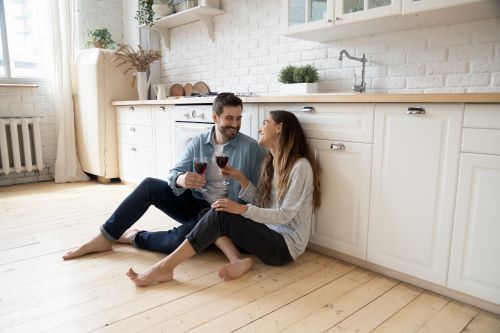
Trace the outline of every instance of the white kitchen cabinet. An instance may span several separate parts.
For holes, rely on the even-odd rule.
[[[368,226],[372,149],[371,144],[308,139],[308,142],[321,169],[321,185],[322,205],[315,213],[311,233],[310,243],[314,244],[362,259],[366,259],[366,250]]]
[[[259,117],[258,108],[258,104],[247,104],[245,103],[243,107],[241,127],[240,131],[245,134],[255,139],[255,140],[259,140],[258,139]]]
[[[373,119],[374,105],[370,103],[344,104],[340,103],[318,103],[302,104],[298,103],[272,104],[259,104],[260,121],[272,110],[286,110],[294,113],[300,121],[315,157],[321,169],[321,179],[322,205],[315,213],[311,233],[310,244],[333,250],[358,258],[366,259],[366,249],[368,226],[371,168],[373,132]]]
[[[478,105],[466,104],[465,109],[459,176],[448,282],[448,287],[479,298],[487,300],[496,304],[500,304],[500,268],[498,256],[500,252],[500,243],[498,239],[500,230],[500,105],[490,104]]]
[[[335,25],[349,24],[350,23],[364,21],[401,14],[401,0],[337,0],[335,3]]]
[[[153,139],[152,114],[151,106],[117,106],[118,143],[119,167],[120,179],[125,182],[133,184],[139,184],[144,178],[154,175]]]
[[[463,113],[461,104],[434,104],[420,105],[416,108],[400,104],[376,104],[373,161],[367,258],[370,262],[441,285],[446,284],[453,219]],[[425,109],[425,114],[407,114],[421,112]]]
[[[169,172],[173,165],[172,157],[173,147],[173,134],[171,130],[172,126],[171,117],[171,113],[172,105],[156,105],[152,107],[154,123],[154,138],[155,172],[156,177],[165,180],[167,180]]]
[[[362,0],[325,0],[321,1],[305,0],[284,0],[282,12],[282,31],[285,36],[319,42],[325,42],[373,34],[462,22],[499,17],[500,13],[500,1],[496,0]]]
[[[449,276],[448,281],[448,287],[495,303],[500,305],[500,267],[499,263],[500,243],[498,239],[500,232],[500,156],[477,154],[463,153],[461,157],[456,210],[454,223]]]

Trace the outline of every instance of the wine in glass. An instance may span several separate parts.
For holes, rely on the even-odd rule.
[[[193,161],[194,168],[195,172],[203,176],[207,167],[207,158],[205,157],[195,157]],[[202,192],[206,191],[208,190],[204,187],[202,187],[198,190]]]
[[[229,158],[228,154],[225,152],[221,152],[216,154],[216,162],[220,169],[221,169],[225,168],[228,162]],[[225,185],[229,185],[229,181],[226,176],[223,176],[223,184]]]

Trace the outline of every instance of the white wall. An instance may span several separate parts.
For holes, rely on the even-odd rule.
[[[38,88],[5,87],[0,87],[0,117],[41,117],[41,135],[43,144],[42,151],[45,168],[39,173],[35,172],[11,173],[7,176],[0,174],[0,186],[22,183],[44,181],[53,179],[57,144],[56,123],[53,99],[53,90],[51,82],[40,82]],[[77,0],[77,7],[79,48],[83,48],[86,40],[88,29],[107,27],[110,31],[115,42],[120,43],[123,39],[122,0]]]
[[[368,92],[500,92],[500,21],[496,19],[471,22],[460,24],[388,33],[338,41],[325,44],[298,40],[281,36],[280,22],[281,0],[221,0],[225,13],[215,17],[215,42],[208,41],[200,21],[171,29],[171,50],[163,49],[162,83],[180,83],[205,81],[213,91],[255,92],[260,94],[275,93],[279,90],[277,75],[280,69],[287,64],[314,64],[320,71],[320,89],[324,92],[340,92],[351,91],[355,69],[360,80],[360,63],[348,60],[338,61],[340,50],[347,49],[351,55],[361,56],[364,52],[369,60],[366,71]]]

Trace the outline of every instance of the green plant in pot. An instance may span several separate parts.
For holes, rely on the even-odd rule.
[[[99,29],[89,30],[88,33],[88,37],[86,43],[86,47],[105,48],[105,49],[112,48],[114,47],[115,43],[112,38],[111,34],[108,30],[107,28],[97,28]]]
[[[282,83],[280,87],[280,94],[283,95],[298,94],[317,93],[318,89],[318,85],[319,77],[317,70],[314,66],[310,65],[298,66],[288,65],[281,69],[278,78],[279,82]]]

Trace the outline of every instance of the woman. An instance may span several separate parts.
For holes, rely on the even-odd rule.
[[[215,242],[231,262],[218,271],[223,279],[235,279],[250,269],[252,265],[251,259],[242,257],[235,245],[256,256],[265,263],[271,265],[285,265],[296,259],[305,249],[309,239],[313,211],[320,205],[319,170],[307,145],[306,138],[297,118],[291,113],[286,111],[271,111],[263,122],[263,126],[259,130],[259,144],[270,151],[263,162],[259,184],[257,188],[238,170],[230,167],[223,168],[223,174],[228,175],[239,181],[241,185],[240,198],[251,203],[246,205],[240,204],[228,199],[219,199],[212,204],[212,210],[203,216],[194,229],[187,235],[186,239],[175,251],[143,273],[138,274],[131,269],[126,273],[131,280],[139,286],[144,286],[173,279],[174,268],[182,262],[200,252]]]

